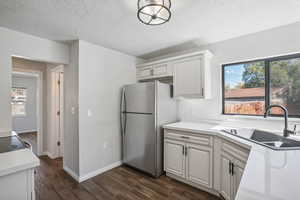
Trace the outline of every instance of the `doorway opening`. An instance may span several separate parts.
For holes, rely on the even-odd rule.
[[[31,60],[18,57],[12,57],[12,107],[13,129],[19,136],[23,140],[31,145],[33,151],[37,156],[46,155],[52,159],[63,157],[63,146],[64,142],[63,129],[64,98],[63,93],[63,72],[64,66],[62,65]]]
[[[38,89],[40,87],[38,82],[39,74],[32,72],[20,72],[14,71],[12,75],[11,101],[12,113],[12,126],[14,131],[26,142],[31,145],[32,151],[38,156],[38,149],[37,145],[38,131],[39,127],[38,126],[38,98],[39,94]]]

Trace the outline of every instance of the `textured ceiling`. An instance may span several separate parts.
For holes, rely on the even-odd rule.
[[[81,39],[110,48],[118,50],[129,54],[139,56],[165,48],[183,43],[193,41],[193,45],[200,45],[219,41],[284,25],[300,21],[300,0],[172,0],[172,17],[169,23],[159,26],[147,26],[139,22],[136,16],[137,0],[0,0],[0,26],[42,37],[58,41],[65,41],[77,39]]]

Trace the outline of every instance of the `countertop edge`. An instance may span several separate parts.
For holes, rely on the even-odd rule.
[[[34,168],[38,166],[39,166],[40,162],[39,161],[35,161],[27,164],[21,165],[14,167],[10,168],[0,171],[0,178],[4,176],[5,176],[15,173],[26,170]]]
[[[8,175],[33,168],[34,168],[40,165],[40,161],[32,151],[28,149],[21,149],[23,150],[18,150],[10,152],[2,153],[0,153],[0,163],[2,163],[2,165],[0,169],[0,178],[4,176]]]

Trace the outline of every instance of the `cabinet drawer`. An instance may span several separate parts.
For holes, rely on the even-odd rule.
[[[222,151],[223,151],[231,155],[232,155],[238,159],[243,162],[246,162],[248,158],[249,152],[249,150],[242,147],[238,145],[231,142],[227,141],[224,140],[222,143],[222,147],[221,145]]]
[[[203,145],[212,146],[213,140],[213,136],[205,135],[199,135],[186,132],[177,131],[169,130],[165,130],[165,135],[163,136],[167,139],[173,139],[182,141],[192,143],[199,144]]]

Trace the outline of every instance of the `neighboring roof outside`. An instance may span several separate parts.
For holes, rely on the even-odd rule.
[[[231,89],[227,91],[225,91],[225,98],[231,99],[238,98],[254,98],[252,97],[260,98],[264,98],[265,96],[265,88],[242,88],[240,89]],[[273,88],[273,93],[278,93],[282,92],[283,88]]]

